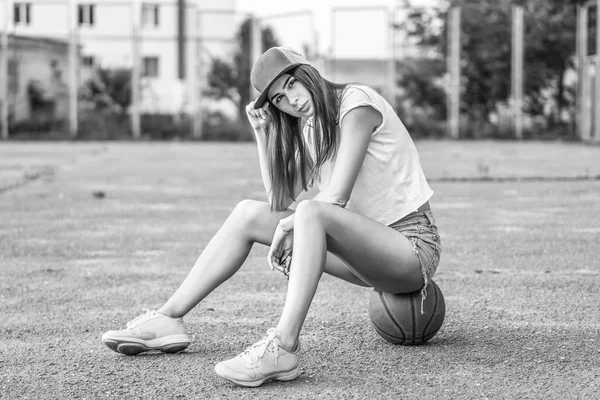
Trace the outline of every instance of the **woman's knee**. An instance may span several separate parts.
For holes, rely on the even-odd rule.
[[[245,230],[254,226],[264,218],[265,213],[269,213],[270,207],[268,203],[248,199],[244,199],[238,203],[232,212],[230,217],[239,225],[240,229]]]
[[[295,217],[295,221],[313,219],[322,220],[322,218],[326,212],[325,209],[327,204],[319,201],[313,200],[302,200],[298,205],[295,212],[296,216]]]

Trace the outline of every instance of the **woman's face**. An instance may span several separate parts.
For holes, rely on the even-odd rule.
[[[314,115],[314,106],[312,98],[306,87],[290,74],[284,74],[278,78],[270,88],[268,92],[268,98],[271,104],[275,105],[281,111],[298,118],[306,118]]]

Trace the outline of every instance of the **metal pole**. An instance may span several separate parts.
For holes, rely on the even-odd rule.
[[[389,60],[388,65],[389,87],[390,88],[389,95],[389,101],[393,108],[396,109],[396,53],[395,49],[396,45],[396,32],[394,27],[395,25],[395,8],[391,7],[388,11],[388,31]]]
[[[582,54],[581,77],[582,92],[581,105],[582,118],[581,131],[581,140],[590,140],[591,130],[590,98],[591,92],[589,84],[589,72],[588,53],[589,49],[588,47],[589,29],[588,25],[589,19],[589,6],[583,6],[581,15],[582,23],[581,29],[582,31]]]
[[[4,16],[0,40],[1,44],[0,61],[0,86],[1,114],[0,118],[1,132],[2,139],[7,140],[9,137],[8,116],[9,95],[8,72],[9,49],[8,36],[10,20],[12,15],[11,10],[11,0],[6,0],[3,12]]]
[[[259,57],[262,53],[262,26],[260,19],[252,15],[250,18],[250,27],[251,31],[250,36],[250,68],[254,65],[254,63]],[[250,82],[249,92],[251,100],[258,96],[258,92],[254,88]]]
[[[186,0],[177,0],[177,39],[178,73],[178,78],[183,81],[185,78],[187,69],[186,66],[187,60],[186,53],[187,13],[187,9]]]
[[[316,30],[315,16],[313,11],[310,12],[309,25],[310,32],[309,36],[311,37],[311,44],[313,48],[312,51],[312,57],[314,60],[315,64],[320,71],[323,71],[322,67],[320,63],[319,39]]]
[[[312,53],[314,65],[320,71],[322,75],[325,75],[327,71],[323,58],[321,54],[320,48],[319,34],[318,36],[317,31],[314,12],[310,12],[310,34],[312,37],[313,55]]]
[[[577,133],[579,138],[584,141],[588,139],[588,135],[589,131],[587,127],[588,116],[587,109],[587,83],[586,79],[588,43],[588,7],[584,5],[579,5],[577,9],[577,73],[578,77],[577,94]]]
[[[461,12],[460,7],[452,7],[449,11],[448,31],[449,43],[449,52],[447,60],[447,66],[449,77],[448,110],[448,121],[450,137],[453,139],[458,139],[460,135],[460,44],[460,38]]]
[[[197,83],[196,89],[198,106],[195,115],[195,133],[197,138],[201,138],[203,135],[203,125],[204,117],[203,110],[201,106],[201,102],[203,97],[203,89],[205,82],[205,69],[203,68],[205,64],[203,48],[203,39],[200,35],[195,43],[197,62],[197,68],[196,73],[198,78]]]
[[[581,131],[582,109],[581,105],[582,91],[582,60],[583,56],[582,51],[582,23],[581,19],[582,13],[582,6],[577,4],[576,31],[576,70],[577,74],[576,111],[576,135],[581,138]]]
[[[512,75],[511,79],[512,83],[512,113],[513,117],[515,138],[521,140],[523,135],[523,84],[524,62],[524,15],[522,6],[513,5],[512,12],[513,23],[512,24],[512,60],[511,65]]]
[[[600,142],[600,0],[596,0],[596,31],[595,76],[594,110],[594,135],[592,139],[594,141]]]
[[[308,10],[297,10],[299,11],[286,12],[261,16],[260,20],[263,25],[267,20],[286,18],[307,15],[309,20],[308,34],[306,36],[310,39],[308,43],[308,53],[303,55],[323,74],[324,67],[322,66],[319,51],[319,43],[315,23],[314,11]]]
[[[77,0],[70,0],[68,4],[69,9],[67,15],[68,15],[69,31],[69,115],[69,133],[72,139],[77,138],[78,130],[78,86],[79,82],[78,43],[78,24],[76,18]]]
[[[329,55],[326,59],[327,69],[331,81],[336,81],[336,19],[336,8],[332,8],[330,14],[330,46]]]
[[[140,138],[141,134],[140,100],[140,82],[141,78],[140,65],[140,41],[141,37],[140,32],[140,24],[141,12],[139,0],[132,0],[132,59],[131,82],[131,97],[130,112],[132,136],[136,139]]]
[[[190,117],[192,128],[192,138],[200,138],[202,134],[202,121],[197,118],[200,112],[200,106],[199,108],[201,94],[199,94],[198,87],[198,66],[199,62],[198,57],[199,56],[197,39],[198,37],[199,15],[199,11],[197,6],[197,2],[194,1],[193,6],[193,18],[190,31],[190,37],[189,41],[190,47],[189,55],[191,65],[189,69],[188,80],[188,85],[190,104]]]

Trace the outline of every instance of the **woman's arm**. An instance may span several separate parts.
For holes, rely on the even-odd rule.
[[[267,133],[272,121],[272,116],[269,107],[269,103],[266,103],[264,107],[257,110],[254,109],[254,101],[247,105],[246,110],[249,121],[253,129],[257,145],[261,177],[262,179],[269,203],[272,204],[272,184],[269,172],[269,167],[267,151]],[[300,179],[296,179],[294,191],[294,198],[297,197],[302,190],[302,183]],[[287,208],[293,203],[294,199],[289,198],[285,203],[285,208]]]
[[[342,121],[339,146],[331,178],[329,184],[315,196],[314,200],[326,202],[343,207],[345,207],[350,197],[355,182],[364,160],[372,133],[382,122],[382,117],[380,113],[371,107],[359,107],[349,112]],[[291,259],[293,236],[288,234],[294,229],[294,221],[295,213],[281,220],[276,229],[268,256],[268,262],[272,269],[276,269],[287,275]]]
[[[377,127],[381,124],[383,120],[382,116],[378,111],[371,107],[363,106],[354,109],[347,113],[341,122],[340,137],[340,141],[330,181],[328,185],[316,195],[314,199],[343,207],[345,207],[349,199],[357,177],[363,163],[372,134]]]
[[[256,140],[260,169],[261,176],[263,184],[270,204],[272,199],[271,190],[271,179],[270,179],[267,154],[267,148],[266,129],[261,129],[260,131],[254,130]]]
[[[270,203],[271,203],[271,182],[269,174],[267,152],[267,134],[269,127],[273,121],[272,116],[269,110],[269,103],[266,103],[264,107],[258,109],[254,109],[254,105],[255,101],[251,101],[246,107],[246,111],[247,117],[252,128],[256,139],[261,176],[266,193]]]

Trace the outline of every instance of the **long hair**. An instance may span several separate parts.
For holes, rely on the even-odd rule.
[[[309,153],[302,132],[302,120],[281,111],[274,106],[270,108],[274,121],[268,134],[269,173],[271,180],[271,208],[280,211],[286,206],[286,199],[295,200],[294,189],[299,178],[304,190],[312,184],[324,162],[335,154],[337,147],[336,125],[338,124],[339,101],[346,85],[334,83],[322,77],[314,67],[307,65],[301,65],[288,72],[306,87],[311,96],[314,107],[314,114],[311,121],[305,122],[312,125],[314,132],[314,160]]]

